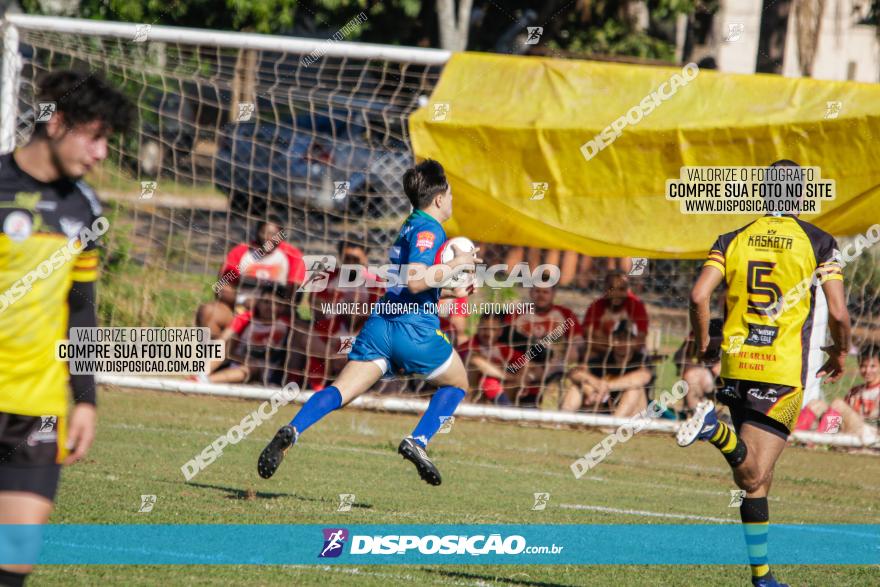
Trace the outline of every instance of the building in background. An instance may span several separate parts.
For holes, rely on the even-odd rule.
[[[870,0],[724,0],[715,14],[694,15],[690,20],[689,35],[691,39],[689,60],[699,62],[703,59],[713,58],[719,70],[732,73],[777,73],[788,77],[809,76],[817,79],[880,82],[880,51],[875,14]]]

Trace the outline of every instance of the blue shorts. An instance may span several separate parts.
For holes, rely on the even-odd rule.
[[[349,360],[375,362],[385,373],[394,375],[413,374],[425,375],[428,379],[438,376],[447,370],[452,361],[454,351],[449,339],[436,325],[400,320],[391,320],[376,314],[370,316],[357,337],[349,354]]]

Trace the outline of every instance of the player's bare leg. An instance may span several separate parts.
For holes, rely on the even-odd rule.
[[[746,491],[746,496],[750,498],[766,498],[775,465],[787,442],[779,436],[745,422],[739,432],[740,441],[746,444],[747,454],[741,465],[732,468],[734,480],[739,488]]]
[[[26,492],[9,492],[0,492],[0,524],[18,524],[41,525],[47,523],[53,507],[52,501],[37,494]],[[18,574],[23,576],[29,574],[33,570],[33,565],[27,564],[0,564],[0,570],[10,573]]]
[[[346,405],[368,390],[382,377],[383,373],[382,369],[374,362],[370,361],[349,361],[342,370],[332,385],[338,389],[342,399],[342,406]]]
[[[688,446],[698,440],[708,441],[719,449],[731,467],[736,485],[747,493],[739,509],[746,540],[752,573],[752,582],[755,587],[788,587],[777,582],[770,571],[767,555],[767,538],[769,523],[768,493],[772,482],[774,467],[786,444],[786,439],[781,435],[744,421],[737,432],[718,420],[712,401],[704,401],[697,406],[694,416],[681,426],[677,434],[677,441],[680,446]]]
[[[313,394],[289,424],[282,427],[262,452],[258,461],[258,472],[261,477],[268,479],[274,474],[290,447],[294,444],[301,433],[307,428],[331,412],[347,404],[371,388],[383,376],[384,370],[375,361],[348,361],[333,384]]]

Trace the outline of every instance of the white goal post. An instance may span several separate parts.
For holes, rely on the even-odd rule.
[[[0,24],[2,70],[0,80],[0,152],[9,152],[22,137],[23,107],[31,96],[34,74],[56,64],[56,58],[103,68],[138,86],[141,98],[157,87],[167,92],[168,83],[183,96],[190,77],[198,78],[198,95],[215,110],[213,122],[207,122],[199,104],[195,110],[181,102],[173,107],[178,127],[170,138],[159,127],[154,141],[173,156],[158,163],[160,171],[172,174],[178,184],[206,179],[220,183],[215,165],[201,177],[193,160],[187,159],[202,133],[220,134],[233,108],[221,96],[264,100],[276,121],[282,118],[275,110],[286,100],[309,114],[318,113],[335,123],[357,125],[380,137],[368,145],[334,135],[332,139],[342,145],[334,167],[307,155],[308,169],[303,175],[266,165],[265,178],[244,177],[249,187],[242,226],[232,228],[209,217],[199,229],[183,230],[184,249],[204,252],[183,260],[167,252],[180,222],[172,216],[134,208],[128,219],[132,234],[141,236],[136,253],[145,267],[212,277],[217,254],[210,241],[235,242],[260,215],[252,205],[255,193],[284,182],[282,201],[290,208],[303,207],[302,227],[298,243],[305,252],[324,251],[340,239],[340,232],[324,220],[311,227],[308,212],[336,215],[341,225],[358,228],[369,217],[372,228],[363,228],[363,238],[378,250],[389,245],[388,227],[379,222],[407,211],[398,203],[402,148],[408,149],[406,118],[429,95],[451,53],[443,50],[205,30],[17,14],[7,14]],[[462,404],[455,416],[541,424],[616,427],[628,421],[607,415],[470,404]],[[268,399],[274,389],[260,386],[218,385],[142,377],[99,376],[99,383],[133,388],[257,399]],[[372,176],[363,189],[365,203],[359,208],[342,208],[328,199],[313,198],[336,179],[347,179],[358,156],[358,166],[370,168]],[[390,412],[420,412],[428,403],[424,400],[377,395],[357,399],[354,406]],[[795,440],[844,447],[862,447],[861,440],[850,435],[796,433]],[[659,419],[648,422],[643,429],[668,433],[674,431],[676,423]],[[253,71],[252,79],[241,80],[239,74],[243,54],[253,51],[246,62]],[[176,56],[186,57],[190,69],[165,63]],[[309,55],[320,55],[321,60],[298,68],[295,64]],[[165,106],[143,103],[162,121]],[[147,39],[157,50],[133,51]],[[271,79],[283,67],[294,72],[281,79]],[[230,173],[230,199],[236,191],[235,172]],[[173,143],[186,133],[189,141],[182,148]],[[399,86],[389,91],[389,78],[397,77]],[[146,147],[146,138],[140,135],[135,150]],[[113,314],[109,326],[123,323]],[[302,393],[296,401],[304,401],[310,394]],[[256,148],[247,156],[256,161]],[[204,87],[215,92],[205,98]],[[169,227],[155,228],[164,220]],[[136,181],[145,170],[139,166]],[[271,146],[266,151],[277,157]],[[120,151],[119,162],[127,158]]]

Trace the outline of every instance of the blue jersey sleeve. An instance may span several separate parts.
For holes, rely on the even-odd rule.
[[[437,254],[440,248],[445,241],[445,236],[441,230],[433,230],[426,226],[418,230],[414,230],[409,234],[407,239],[408,253],[408,264],[421,263],[432,267],[436,262]]]

